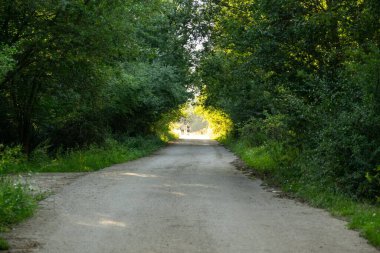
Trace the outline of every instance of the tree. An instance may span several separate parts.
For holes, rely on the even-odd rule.
[[[124,87],[131,92],[131,101],[120,103],[119,111],[137,111],[143,108],[148,115],[155,115],[143,123],[150,124],[162,113],[177,106],[187,98],[186,87],[189,83],[187,76],[189,52],[183,48],[186,41],[180,38],[182,33],[177,31],[184,23],[175,12],[179,3],[154,0],[146,4],[135,0],[110,2],[88,0],[84,1],[75,0],[63,1],[58,4],[47,1],[11,1],[1,0],[0,5],[0,38],[2,67],[0,93],[2,109],[0,113],[2,125],[1,142],[9,143],[21,143],[25,152],[29,153],[34,146],[47,139],[51,140],[55,146],[80,146],[95,142],[101,142],[108,132],[133,132],[128,125],[126,129],[112,129],[117,119],[105,114],[107,103],[115,105],[120,97],[114,96],[115,92],[109,92],[110,87]],[[148,106],[150,98],[166,101],[158,107]],[[141,115],[135,113],[128,116],[127,122],[136,122]],[[133,65],[142,66],[145,72],[131,70]],[[144,77],[151,74],[153,79]],[[130,80],[126,80],[125,76],[131,76]],[[173,51],[176,58],[171,58]],[[176,22],[170,23],[173,18]],[[115,86],[111,83],[120,83]]]
[[[380,195],[380,189],[374,178],[378,178],[377,166],[380,162],[378,151],[380,140],[376,130],[379,126],[378,93],[378,76],[380,72],[378,59],[380,25],[379,16],[379,4],[374,1],[356,1],[352,0],[338,1],[329,0],[307,1],[283,0],[233,1],[212,1],[214,13],[210,27],[209,50],[204,51],[198,71],[201,79],[200,88],[203,92],[205,105],[223,110],[233,119],[237,134],[248,140],[252,140],[257,145],[273,142],[286,147],[281,150],[297,150],[299,157],[293,160],[290,166],[296,176],[315,177],[301,180],[319,181],[356,196],[373,198]],[[288,168],[290,164],[284,164],[283,168]],[[286,153],[281,157],[287,157]]]

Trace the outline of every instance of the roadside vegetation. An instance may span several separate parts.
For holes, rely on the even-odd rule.
[[[36,207],[36,200],[31,196],[33,195],[28,194],[27,190],[25,186],[19,185],[15,185],[13,181],[8,179],[2,178],[0,180],[0,232],[5,231],[9,226],[22,220],[32,215]]]
[[[88,172],[98,170],[113,164],[133,160],[149,154],[163,146],[165,142],[155,136],[146,136],[142,137],[128,137],[123,140],[118,141],[113,139],[107,139],[103,145],[93,145],[87,148],[83,148],[78,150],[69,150],[62,153],[58,153],[52,156],[47,153],[46,148],[38,148],[33,151],[28,158],[22,153],[20,148],[8,148],[4,153],[12,153],[6,157],[2,157],[2,163],[0,167],[0,171],[2,175],[19,173],[42,172]]]
[[[317,181],[308,179],[298,171],[294,171],[289,167],[283,165],[281,159],[289,159],[289,157],[283,157],[283,152],[278,147],[267,145],[252,147],[243,140],[225,139],[220,141],[237,155],[263,179],[271,185],[279,187],[285,192],[289,194],[288,197],[295,198],[306,202],[312,206],[327,209],[332,215],[343,218],[348,221],[348,227],[352,229],[358,230],[363,237],[367,238],[370,243],[378,247],[380,246],[380,207],[369,200],[359,200],[344,192],[337,190],[335,187],[329,186]]]
[[[229,133],[219,138],[248,164],[267,180],[315,206],[328,209],[335,215],[347,217],[350,227],[359,230],[373,245],[380,246],[380,57],[380,5],[378,0],[310,1],[289,0],[273,1],[264,0],[252,1],[237,1],[224,0],[207,4],[206,17],[211,24],[197,70],[202,107],[224,113],[232,122]]]

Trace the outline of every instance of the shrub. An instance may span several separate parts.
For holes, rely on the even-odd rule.
[[[26,189],[22,186],[14,183],[7,179],[1,178],[0,181],[0,227],[5,227],[11,224],[16,223],[32,215],[36,207],[36,203],[32,196],[28,194]]]
[[[0,144],[0,175],[4,173],[8,173],[14,171],[14,168],[18,167],[21,163],[25,162],[26,158],[24,154],[23,155],[21,146],[10,147],[2,144]]]
[[[7,250],[9,249],[9,245],[7,241],[4,239],[0,237],[0,250]]]

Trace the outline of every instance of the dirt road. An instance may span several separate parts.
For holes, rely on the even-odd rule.
[[[263,253],[306,253],[310,252],[355,253],[373,253],[378,251],[370,246],[356,232],[345,229],[345,222],[334,218],[322,210],[312,208],[291,200],[278,198],[275,194],[262,188],[260,180],[251,180],[237,171],[231,163],[236,157],[225,149],[214,142],[206,140],[184,140],[159,151],[151,156],[80,177],[57,193],[44,201],[43,206],[36,216],[17,228],[10,236],[17,247],[15,252],[88,253],[225,253],[244,253],[248,252]]]

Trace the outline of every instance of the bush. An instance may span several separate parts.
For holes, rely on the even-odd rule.
[[[263,127],[263,119],[257,118],[252,117],[247,123],[242,126],[239,130],[241,137],[245,141],[247,145],[258,146],[263,145],[267,138],[264,132]]]
[[[196,114],[203,118],[207,121],[212,132],[211,135],[212,138],[220,140],[224,139],[231,131],[233,127],[233,124],[231,119],[222,111],[215,108],[209,107],[205,107],[200,104],[204,103],[202,101],[203,98],[200,98],[199,104],[194,110],[195,114]]]
[[[7,250],[9,249],[9,245],[7,241],[4,239],[0,237],[0,250]]]
[[[61,126],[54,130],[51,134],[51,141],[54,147],[72,148],[85,147],[91,144],[99,144],[103,143],[107,134],[107,129],[105,126],[103,121],[97,115],[92,112],[86,112],[69,119]]]
[[[26,189],[20,185],[16,185],[8,179],[1,178],[0,181],[0,227],[6,227],[14,223],[16,223],[32,215],[36,207],[36,203],[32,196],[28,194]]]
[[[84,172],[98,170],[113,164],[124,162],[139,158],[152,152],[165,144],[156,136],[135,137],[121,137],[117,140],[110,138],[106,139],[102,145],[90,145],[87,149],[74,150],[70,150],[60,153],[48,155],[48,146],[42,146],[34,150],[31,155],[29,160],[24,159],[18,160],[14,156],[10,156],[11,152],[5,153],[8,154],[5,167],[4,165],[1,173],[39,172]],[[19,151],[21,149],[15,149]]]
[[[14,168],[19,168],[21,163],[22,164],[26,161],[26,157],[25,156],[22,152],[22,150],[21,146],[9,147],[2,144],[0,144],[0,175],[6,173],[10,173],[8,172],[14,171]]]

